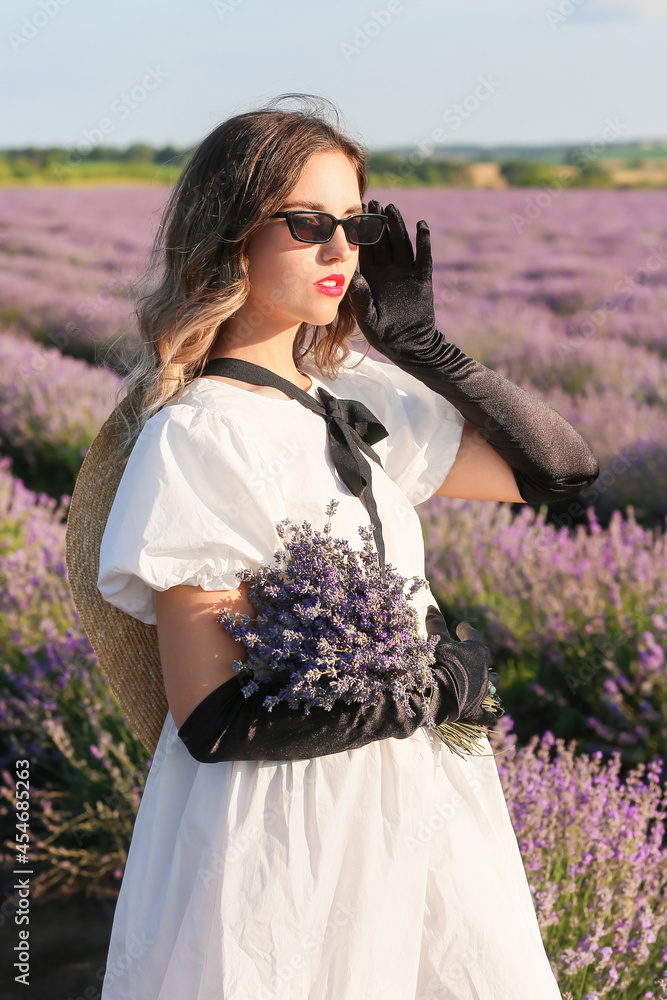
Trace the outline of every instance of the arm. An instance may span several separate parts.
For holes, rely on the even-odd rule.
[[[246,662],[247,652],[243,643],[232,638],[215,619],[216,613],[222,609],[237,613],[254,615],[254,609],[247,597],[249,584],[244,581],[239,589],[226,591],[205,591],[200,587],[180,585],[156,593],[156,620],[159,651],[167,700],[175,724],[178,728],[192,711],[206,696],[223,682],[237,676],[232,663],[236,659]]]
[[[353,274],[349,289],[358,325],[371,346],[453,405],[510,467],[521,500],[533,504],[569,496],[595,481],[599,474],[599,464],[583,438],[565,418],[543,400],[470,357],[453,343],[448,343],[435,324],[430,236],[425,220],[417,223],[416,256],[401,216],[393,204],[386,207],[389,227],[378,243],[360,247],[360,272]],[[378,201],[369,202],[370,212],[383,211]]]
[[[261,704],[267,694],[277,694],[282,686],[280,681],[259,685],[259,690],[246,699],[241,691],[241,683],[232,665],[233,659],[246,660],[237,649],[244,644],[232,640],[214,617],[221,606],[254,615],[244,592],[206,592],[190,586],[178,586],[156,595],[158,636],[168,702],[181,739],[194,759],[206,763],[233,760],[267,759],[272,760],[309,759],[360,747],[379,739],[408,737],[430,719],[437,725],[460,717],[479,718],[481,702],[488,691],[488,666],[491,654],[478,633],[467,623],[461,623],[456,632],[466,640],[452,643],[442,616],[434,606],[427,618],[427,631],[444,636],[436,649],[435,680],[429,706],[418,693],[409,696],[411,714],[387,692],[376,704],[368,706],[337,700],[331,710],[315,706],[307,715],[281,702],[270,711]]]
[[[526,503],[519,492],[517,484],[510,466],[485,439],[472,424],[465,419],[460,445],[453,465],[440,488],[436,492],[437,496]]]
[[[597,460],[583,438],[563,416],[546,402],[468,356],[455,345],[447,342],[439,330],[434,329],[429,339],[423,339],[421,356],[404,354],[394,358],[396,364],[452,403],[476,430],[475,437],[485,441],[510,468],[519,492],[519,499],[529,503],[543,503],[574,495],[597,479],[600,470]]]

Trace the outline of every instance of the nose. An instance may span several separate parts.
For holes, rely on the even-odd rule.
[[[321,249],[325,260],[335,259],[343,261],[347,260],[356,253],[358,248],[353,244],[349,244],[343,225],[339,223],[336,228],[329,242],[325,244],[321,244]]]

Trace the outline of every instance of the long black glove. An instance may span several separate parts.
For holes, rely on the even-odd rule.
[[[462,641],[452,642],[443,616],[434,604],[427,611],[426,628],[429,635],[437,633],[443,637],[435,650],[436,663],[432,667],[435,680],[429,706],[419,693],[408,695],[413,717],[386,691],[376,704],[367,706],[337,699],[330,710],[315,705],[307,715],[280,700],[270,711],[261,704],[268,694],[278,694],[284,681],[261,682],[258,690],[246,698],[240,689],[246,682],[234,676],[209,693],[186,719],[177,733],[192,757],[205,764],[229,760],[296,760],[309,759],[360,747],[374,741],[393,737],[401,739],[411,736],[419,726],[432,719],[437,725],[460,718],[482,717],[480,705],[489,688],[488,668],[491,653],[479,634],[468,622],[461,622],[456,629]]]
[[[416,259],[402,216],[392,203],[383,210],[378,201],[369,201],[368,211],[386,213],[389,223],[379,243],[359,247],[359,272],[354,273],[348,290],[360,329],[372,347],[452,403],[511,467],[521,496],[529,504],[566,497],[593,483],[600,474],[599,464],[583,438],[563,416],[545,402],[465,354],[436,329],[432,285],[432,261],[429,228],[424,220],[417,222]]]
[[[456,630],[462,641],[455,643],[450,636],[444,617],[435,605],[430,605],[427,611],[425,623],[429,636],[437,633],[442,637],[434,653],[438,670],[443,671],[453,688],[458,707],[457,714],[448,716],[446,721],[461,721],[478,723],[490,727],[497,721],[497,715],[482,708],[482,703],[489,691],[489,675],[490,649],[484,644],[482,634],[468,622],[460,622]],[[461,647],[466,647],[466,657],[461,656]],[[481,646],[485,652],[484,656],[478,655]]]

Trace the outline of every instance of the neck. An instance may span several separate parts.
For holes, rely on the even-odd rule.
[[[272,362],[263,352],[239,351],[219,352],[213,352],[208,356],[207,361],[218,359],[228,359],[245,361],[262,367],[306,391],[310,391],[313,382],[312,377],[307,374],[303,374],[296,369],[292,360],[291,369],[286,371],[286,364],[279,365],[276,361]],[[247,382],[235,376],[224,376],[218,375],[217,377],[227,381],[240,382],[244,385],[255,385],[254,381]]]
[[[296,367],[292,355],[292,344],[279,340],[228,348],[214,347],[208,356],[207,361],[216,358],[231,358],[246,361],[264,367],[283,378],[297,384],[302,381],[302,375]]]

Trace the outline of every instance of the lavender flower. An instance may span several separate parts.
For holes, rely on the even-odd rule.
[[[270,710],[283,699],[294,709],[303,703],[306,716],[314,704],[330,710],[336,699],[363,704],[375,703],[382,691],[391,691],[393,698],[404,706],[409,717],[415,717],[408,699],[410,693],[425,694],[435,683],[431,667],[440,637],[436,634],[425,640],[420,637],[416,610],[408,601],[427,581],[414,576],[407,595],[403,592],[407,580],[387,563],[385,582],[381,578],[376,554],[372,546],[372,527],[358,526],[364,545],[360,554],[352,551],[346,539],[331,537],[331,518],[339,502],[333,499],[325,510],[330,519],[322,532],[314,531],[307,520],[299,527],[286,519],[275,524],[281,539],[293,535],[274,556],[278,568],[261,567],[257,573],[247,569],[237,572],[238,580],[250,582],[249,599],[257,611],[256,619],[223,610],[215,618],[235,640],[241,640],[250,654],[246,662],[234,660],[234,670],[251,678],[242,690],[245,697],[258,690],[260,684],[284,675],[285,685],[278,695],[267,695],[263,703]],[[478,739],[488,731],[484,726],[460,720],[436,726],[431,713],[424,722],[459,756],[475,753]],[[483,706],[494,713],[501,707],[492,684]]]
[[[242,689],[246,697],[259,689],[258,684],[284,675],[286,685],[279,695],[267,696],[263,703],[271,710],[279,700],[286,700],[293,709],[303,703],[305,715],[315,705],[330,709],[336,699],[367,704],[375,702],[382,691],[390,690],[397,701],[404,703],[409,715],[414,715],[407,700],[410,690],[424,695],[433,678],[430,666],[439,637],[420,638],[416,609],[407,602],[427,581],[414,577],[406,598],[404,591],[406,580],[388,563],[385,584],[381,579],[370,527],[358,527],[365,544],[360,553],[352,551],[346,539],[331,537],[331,518],[339,502],[333,499],[325,510],[330,519],[322,532],[315,531],[307,520],[300,527],[286,519],[275,526],[286,547],[274,553],[276,568],[262,567],[256,572],[244,569],[236,573],[239,580],[250,581],[249,599],[257,611],[256,619],[222,610],[216,618],[236,640],[242,640],[249,653],[247,662],[233,661],[236,671],[251,678]]]
[[[115,395],[120,379],[113,371],[102,367],[92,367],[82,360],[65,356],[55,347],[45,347],[25,335],[21,336],[6,329],[0,337],[0,450],[12,458],[13,470],[29,488],[46,492],[55,498],[73,491],[75,480],[88,447],[115,405]]]
[[[565,189],[542,211],[526,213],[526,205],[536,194],[528,189],[474,190],[429,187],[400,190],[401,210],[411,232],[417,219],[429,219],[434,261],[434,299],[439,327],[468,354],[546,399],[580,430],[601,462],[601,482],[589,495],[599,518],[605,525],[613,510],[633,504],[640,524],[661,523],[667,513],[665,459],[667,372],[663,321],[667,300],[663,213],[665,191]],[[115,188],[0,188],[0,256],[0,323],[97,364],[103,359],[120,372],[125,351],[138,337],[133,313],[134,281],[141,270],[168,188],[142,186]],[[386,204],[396,193],[378,188],[374,193]],[[68,397],[68,409],[80,410],[78,397]],[[534,220],[518,229],[513,220],[519,216]]]
[[[631,1000],[662,996],[660,980],[667,975],[667,788],[660,782],[661,758],[636,766],[622,781],[620,752],[605,760],[601,753],[574,755],[574,741],[567,743],[547,731],[541,739],[534,735],[527,746],[516,748],[511,738],[512,720],[506,715],[494,731],[499,775],[517,837],[544,941],[561,989],[569,988],[575,997],[624,997]]]
[[[435,497],[420,509],[427,551],[426,574],[443,607],[465,608],[473,623],[484,629],[506,693],[504,700],[518,727],[533,726],[535,713],[561,737],[575,735],[585,742],[580,749],[610,751],[620,746],[626,765],[656,756],[667,757],[667,686],[663,661],[667,640],[667,535],[639,526],[632,515],[624,520],[617,510],[604,531],[590,510],[588,531],[581,525],[573,533],[545,522],[545,511],[536,512],[526,505],[515,515],[506,504]]]

